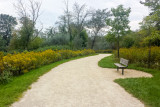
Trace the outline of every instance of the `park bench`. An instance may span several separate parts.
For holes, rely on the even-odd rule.
[[[119,69],[122,69],[122,75],[124,75],[124,69],[128,67],[128,62],[130,61],[123,58],[120,58],[120,63],[114,63],[117,67],[117,71],[119,71]]]

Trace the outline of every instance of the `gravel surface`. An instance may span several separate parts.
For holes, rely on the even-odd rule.
[[[100,55],[92,56],[75,60],[62,64],[57,67],[52,69],[52,70],[41,77],[40,77],[38,81],[32,84],[30,89],[26,91],[21,99],[13,104],[12,107],[144,107],[144,104],[139,101],[139,100],[135,98],[130,94],[126,92],[123,88],[113,81],[118,78],[142,77],[151,77],[152,75],[144,72],[133,70],[131,70],[125,69],[123,77],[120,69],[118,73],[115,69],[102,68],[98,66],[98,61],[103,58],[110,55],[111,54],[98,54]]]

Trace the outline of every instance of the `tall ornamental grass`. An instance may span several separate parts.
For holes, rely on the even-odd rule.
[[[126,48],[121,48],[120,51],[120,57],[122,57],[128,59],[130,63],[136,63],[141,66],[146,66],[146,68],[149,61],[148,60],[149,53],[149,49],[148,47],[140,48],[133,47],[128,49]],[[150,63],[152,68],[156,68],[160,69],[160,47],[151,47],[151,52]],[[117,56],[117,52],[115,52],[116,57]]]

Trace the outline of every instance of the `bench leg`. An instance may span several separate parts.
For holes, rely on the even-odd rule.
[[[117,66],[117,71],[119,71],[119,68]]]
[[[122,67],[122,75],[124,75],[124,69]]]

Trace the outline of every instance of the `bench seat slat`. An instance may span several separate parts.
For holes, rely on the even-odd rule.
[[[124,66],[119,63],[113,63],[120,68],[126,68],[126,66]]]

